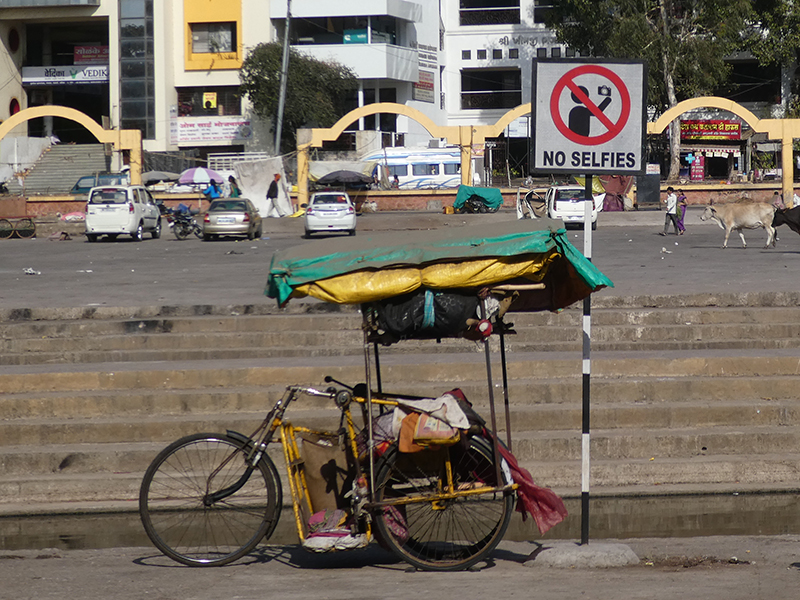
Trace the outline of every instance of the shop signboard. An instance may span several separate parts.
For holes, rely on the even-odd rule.
[[[705,140],[741,140],[741,123],[733,120],[681,120],[680,135],[682,141]]]
[[[73,64],[109,64],[109,46],[91,45],[89,46],[75,46],[73,50]]]
[[[690,167],[690,181],[703,181],[705,173],[705,163],[704,161],[705,157],[701,154],[693,157]]]
[[[243,142],[251,138],[253,134],[250,119],[239,116],[216,116],[212,117],[178,117],[174,119],[175,125],[172,129],[172,142],[179,145],[210,143]]]
[[[434,94],[434,82],[433,73],[427,71],[419,70],[419,81],[413,84],[412,95],[412,99],[415,100],[430,103],[434,103],[435,99]]]
[[[22,81],[24,85],[62,85],[85,84],[94,84],[109,83],[109,68],[107,64],[89,65],[30,66],[22,68]]]

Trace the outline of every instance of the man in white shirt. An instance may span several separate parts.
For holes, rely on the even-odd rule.
[[[664,231],[659,233],[659,235],[666,236],[668,233],[669,224],[672,223],[674,229],[675,235],[678,235],[677,212],[677,197],[672,186],[667,188],[666,209]]]

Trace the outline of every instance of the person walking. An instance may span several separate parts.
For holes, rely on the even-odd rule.
[[[672,186],[667,188],[666,209],[664,231],[659,233],[659,235],[666,236],[668,233],[669,224],[672,223],[676,235],[678,235],[679,231],[677,223],[677,197]]]
[[[684,220],[688,203],[687,198],[683,191],[679,189],[677,193],[677,223],[679,235],[683,235],[686,230],[684,223]]]
[[[212,179],[209,184],[207,188],[202,191],[208,200],[213,200],[221,197],[221,191],[217,182],[217,181]]]
[[[230,198],[239,198],[241,195],[241,191],[236,181],[235,177],[231,175],[228,179],[229,184],[230,188]]]

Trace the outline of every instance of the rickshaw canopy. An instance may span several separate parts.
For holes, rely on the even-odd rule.
[[[508,282],[536,282],[545,284],[546,292],[537,294],[534,302],[523,303],[517,310],[556,310],[567,306],[613,283],[568,241],[562,222],[548,219],[485,223],[478,225],[412,232],[373,232],[354,238],[328,239],[298,245],[275,253],[270,268],[265,293],[283,306],[292,298],[311,296],[328,302],[352,304],[378,301],[412,292],[420,288],[435,290],[460,289],[479,289]]]

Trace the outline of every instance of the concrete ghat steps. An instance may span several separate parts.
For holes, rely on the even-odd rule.
[[[261,358],[300,356],[354,355],[359,353],[362,338],[358,316],[351,312],[331,315],[217,315],[155,319],[105,319],[45,321],[12,321],[0,324],[0,365],[106,362],[125,362]],[[595,310],[592,326],[593,350],[598,351],[656,351],[749,348],[755,339],[760,348],[797,348],[800,344],[800,307],[773,307],[758,309],[751,307],[721,308],[632,309],[624,308]],[[570,310],[557,314],[511,315],[517,335],[507,336],[508,352],[552,351],[559,352],[579,350],[581,341],[578,311]],[[476,347],[461,340],[443,340],[439,345],[428,342],[406,342],[395,347],[394,352],[415,353],[421,352],[464,353],[476,352]]]
[[[358,315],[351,310],[274,314],[260,307],[145,307],[133,309],[4,312],[0,333],[0,418],[0,513],[24,510],[24,503],[116,503],[133,510],[142,472],[160,449],[183,434],[232,428],[248,433],[290,382],[321,386],[325,373],[350,383],[363,380]],[[608,299],[608,305],[593,312],[592,442],[592,483],[595,494],[690,490],[800,488],[800,416],[797,394],[800,372],[797,351],[800,298],[790,295],[665,298],[665,308],[642,308],[633,300]],[[559,314],[512,315],[519,335],[509,338],[509,380],[514,452],[540,483],[572,495],[580,487],[580,310],[569,309]],[[424,395],[461,387],[482,415],[489,417],[483,353],[464,340],[399,345],[381,352],[384,389]],[[296,423],[336,426],[336,413],[321,399],[304,398],[290,409],[289,416]],[[497,422],[505,432],[502,410]]]

